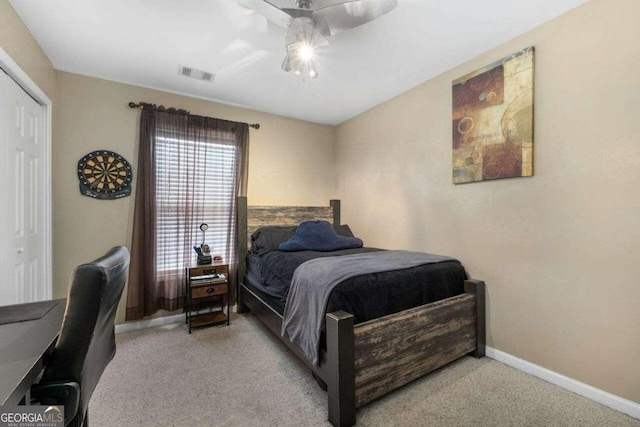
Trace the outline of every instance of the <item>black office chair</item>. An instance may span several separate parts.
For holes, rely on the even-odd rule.
[[[41,381],[31,388],[32,403],[38,402],[43,405],[64,405],[65,413],[65,426],[88,426],[88,404],[95,388],[103,372],[115,354],[114,320],[118,303],[126,281],[129,264],[129,251],[124,247],[114,247],[104,256],[90,263],[78,266],[74,271],[59,339],[51,356],[46,362],[45,370]]]

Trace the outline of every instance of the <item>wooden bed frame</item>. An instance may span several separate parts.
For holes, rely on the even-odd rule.
[[[315,379],[328,394],[328,418],[333,426],[350,426],[356,423],[356,408],[361,406],[467,354],[483,358],[485,351],[485,284],[478,280],[466,280],[464,294],[413,308],[355,325],[353,315],[343,311],[326,313],[326,350],[321,350],[319,367],[315,367],[308,361],[299,348],[281,336],[282,317],[243,283],[246,272],[246,257],[251,235],[257,228],[268,225],[298,225],[301,221],[323,219],[340,226],[340,200],[331,200],[330,207],[248,207],[246,197],[239,197],[237,218],[238,282],[237,300],[239,313],[253,312],[266,326],[309,366]]]

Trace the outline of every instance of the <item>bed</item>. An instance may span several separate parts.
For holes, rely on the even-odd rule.
[[[237,292],[238,313],[246,313],[250,311],[307,364],[318,383],[328,394],[328,418],[333,426],[349,426],[355,424],[357,408],[467,354],[477,357],[484,357],[485,337],[484,304],[485,287],[483,282],[460,276],[460,266],[444,261],[415,272],[440,277],[454,277],[457,284],[411,305],[399,298],[399,302],[380,306],[366,301],[364,305],[375,309],[363,310],[351,300],[346,292],[332,292],[324,322],[318,358],[314,363],[303,349],[282,336],[286,290],[265,287],[258,271],[269,256],[257,257],[248,252],[251,236],[263,226],[296,226],[304,221],[317,220],[329,221],[338,230],[340,226],[340,200],[332,200],[329,207],[248,207],[246,197],[239,197],[237,225],[238,274],[239,280]],[[302,253],[286,257],[273,252],[271,264],[294,259],[299,263],[317,256]],[[363,284],[356,280],[342,287],[362,288]],[[419,295],[428,294],[414,286]],[[383,295],[388,295],[389,290],[382,287]],[[405,281],[407,276],[397,275]]]

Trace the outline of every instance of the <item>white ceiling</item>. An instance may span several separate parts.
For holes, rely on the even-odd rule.
[[[284,55],[284,39],[286,31],[231,0],[9,0],[17,11],[57,69],[216,101],[320,123],[338,124],[487,50],[535,27],[581,4],[587,0],[399,0],[396,10],[370,23],[330,38],[330,45],[320,53],[317,62],[319,78],[306,82],[280,68]],[[217,75],[213,84],[177,76],[178,64],[210,71]]]

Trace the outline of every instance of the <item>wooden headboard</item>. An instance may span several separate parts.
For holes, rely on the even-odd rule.
[[[331,200],[329,206],[324,207],[260,206],[248,206],[246,197],[238,197],[237,204],[237,237],[236,244],[238,263],[238,282],[243,281],[246,271],[245,258],[251,242],[251,235],[260,227],[271,225],[298,225],[300,222],[310,220],[325,220],[333,223],[335,227],[340,226],[340,200]]]

